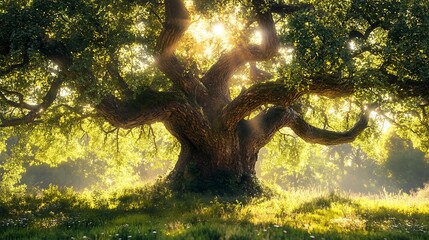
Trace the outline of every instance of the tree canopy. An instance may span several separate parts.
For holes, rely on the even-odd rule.
[[[413,0],[400,1],[336,0],[323,1],[311,0],[299,4],[279,0],[184,1],[133,0],[109,1],[5,0],[0,5],[0,117],[3,140],[15,136],[28,139],[19,149],[32,153],[29,158],[57,162],[71,158],[91,157],[91,152],[109,139],[123,159],[136,158],[145,150],[126,140],[128,136],[140,140],[141,131],[154,133],[148,125],[161,122],[176,140],[153,140],[154,144],[178,141],[181,146],[179,158],[174,171],[182,178],[192,173],[192,164],[197,166],[198,175],[204,178],[225,170],[252,175],[259,150],[270,142],[276,132],[285,128],[309,143],[332,145],[354,141],[368,126],[368,120],[382,119],[373,124],[377,129],[383,122],[395,125],[405,133],[415,136],[418,147],[428,150],[429,62],[429,2]],[[105,154],[98,152],[96,158],[109,157]],[[19,152],[9,153],[17,157],[24,155]]]

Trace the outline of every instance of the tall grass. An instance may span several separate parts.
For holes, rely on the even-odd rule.
[[[357,195],[329,192],[319,189],[298,189],[285,191],[272,187],[271,194],[254,198],[235,198],[224,196],[193,194],[177,194],[160,184],[151,185],[109,193],[98,191],[82,193],[75,192],[70,189],[61,189],[54,187],[36,193],[11,196],[6,200],[0,201],[0,239],[429,239],[429,199],[426,193],[429,187],[413,194],[394,194],[382,193],[378,195]]]

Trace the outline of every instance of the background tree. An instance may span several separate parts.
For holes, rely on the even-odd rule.
[[[131,129],[127,133],[133,134],[133,129],[160,121],[180,144],[179,158],[170,176],[171,180],[201,189],[216,185],[221,178],[221,184],[233,183],[242,186],[253,182],[258,153],[273,137],[276,132],[285,127],[307,142],[330,145],[352,142],[367,126],[371,111],[376,107],[377,112],[392,122],[402,125],[418,122],[419,127],[413,134],[425,133],[428,129],[426,114],[428,103],[428,38],[429,22],[427,1],[310,1],[305,4],[290,5],[282,1],[158,1],[27,1],[3,1],[0,6],[0,72],[1,126],[9,129],[2,132],[3,138],[15,131],[33,130],[48,135],[64,134],[66,145],[72,133],[93,131],[90,125],[98,125],[101,132],[121,134],[116,128]],[[213,34],[225,35],[217,39],[204,39],[204,34],[191,34],[192,27],[211,23]],[[333,111],[344,112],[343,120],[332,124],[329,120],[329,109],[319,104],[326,99],[337,99],[330,106]],[[83,135],[79,144],[84,144],[97,138],[96,134],[89,137]],[[50,148],[57,143],[44,141],[35,144]],[[421,146],[427,146],[427,136],[420,140]],[[53,134],[51,129],[55,126],[60,127]],[[58,155],[69,156],[59,149]],[[250,63],[250,72],[245,66]],[[79,152],[73,151],[76,159]]]
[[[429,181],[429,173],[428,175],[429,166],[428,159],[425,159],[425,155],[424,152],[414,148],[412,143],[401,138],[396,135],[392,135],[387,143],[389,151],[389,154],[386,160],[385,164],[390,174],[391,180],[400,188],[407,192],[411,190],[423,187],[423,184]]]

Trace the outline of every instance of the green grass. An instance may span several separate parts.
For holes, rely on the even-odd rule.
[[[0,239],[184,239],[429,239],[429,199],[427,194],[388,194],[365,196],[340,193],[331,193],[315,190],[294,190],[286,191],[276,190],[272,195],[255,198],[242,198],[222,197],[194,194],[175,194],[160,185],[125,190],[115,193],[96,192],[81,194],[55,188],[39,193],[11,197],[0,203]]]

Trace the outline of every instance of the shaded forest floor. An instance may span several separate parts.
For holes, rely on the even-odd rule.
[[[385,194],[367,196],[325,192],[318,190],[296,190],[284,191],[276,189],[270,195],[253,198],[237,198],[195,194],[174,194],[162,185],[123,190],[113,193],[97,192],[77,193],[69,189],[59,189],[55,187],[42,191],[32,193],[3,196],[0,202],[0,239],[185,239],[429,239],[429,187],[414,194]]]

